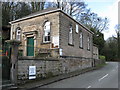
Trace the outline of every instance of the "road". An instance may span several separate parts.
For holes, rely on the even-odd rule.
[[[82,74],[78,76],[62,80],[48,85],[41,87],[38,88],[118,88],[118,63],[116,62],[108,62],[107,65],[102,68],[98,70],[93,70],[95,71],[88,72],[84,74]]]

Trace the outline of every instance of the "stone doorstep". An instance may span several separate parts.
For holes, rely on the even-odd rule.
[[[0,85],[0,88],[2,88],[2,90],[7,90],[16,86],[14,84],[6,84],[4,85]],[[16,87],[16,88],[17,88],[18,87]]]
[[[13,83],[12,84],[10,80],[3,80],[1,81],[0,82],[1,83],[0,88],[3,90],[7,90],[15,88],[17,88]]]
[[[56,76],[56,77],[53,77],[48,79],[42,80],[41,82],[37,81],[39,83],[35,84],[32,82],[32,83],[27,85],[27,82],[26,85],[24,85],[23,87],[22,86],[18,86],[18,88],[21,88],[22,89],[24,88],[26,89],[29,90],[29,89],[34,89],[38,87],[41,87],[41,86],[47,85],[55,82],[60,81],[71,77],[77,76],[86,72],[92,71],[92,70],[95,70],[100,68],[92,67],[92,68],[88,68],[84,70],[80,70],[79,72],[77,71],[77,72],[70,72],[71,73],[63,74],[64,75]],[[30,87],[32,85],[32,87]],[[35,82],[36,83],[36,82]],[[33,84],[32,84],[33,83]]]

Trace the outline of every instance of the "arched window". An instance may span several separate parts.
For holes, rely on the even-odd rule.
[[[18,27],[16,30],[16,40],[21,40],[21,29]]]
[[[44,33],[43,38],[43,42],[50,42],[50,22],[48,20],[46,23],[45,21],[44,28]]]

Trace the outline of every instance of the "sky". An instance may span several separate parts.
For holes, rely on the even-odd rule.
[[[91,8],[91,11],[98,14],[99,17],[104,17],[102,18],[107,17],[109,20],[109,29],[104,31],[103,30],[104,35],[104,39],[106,40],[110,37],[112,36],[116,36],[115,29],[116,28],[114,28],[117,23],[118,25],[118,3],[120,0],[84,0],[87,5],[88,3],[88,6],[86,7]]]

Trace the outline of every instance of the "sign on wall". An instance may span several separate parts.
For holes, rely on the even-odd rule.
[[[53,36],[52,38],[52,42],[55,48],[57,45],[59,48],[59,36]]]
[[[36,66],[29,66],[29,79],[35,79],[36,77]]]
[[[61,47],[59,51],[60,55],[61,57],[63,53],[62,54],[62,50]]]

